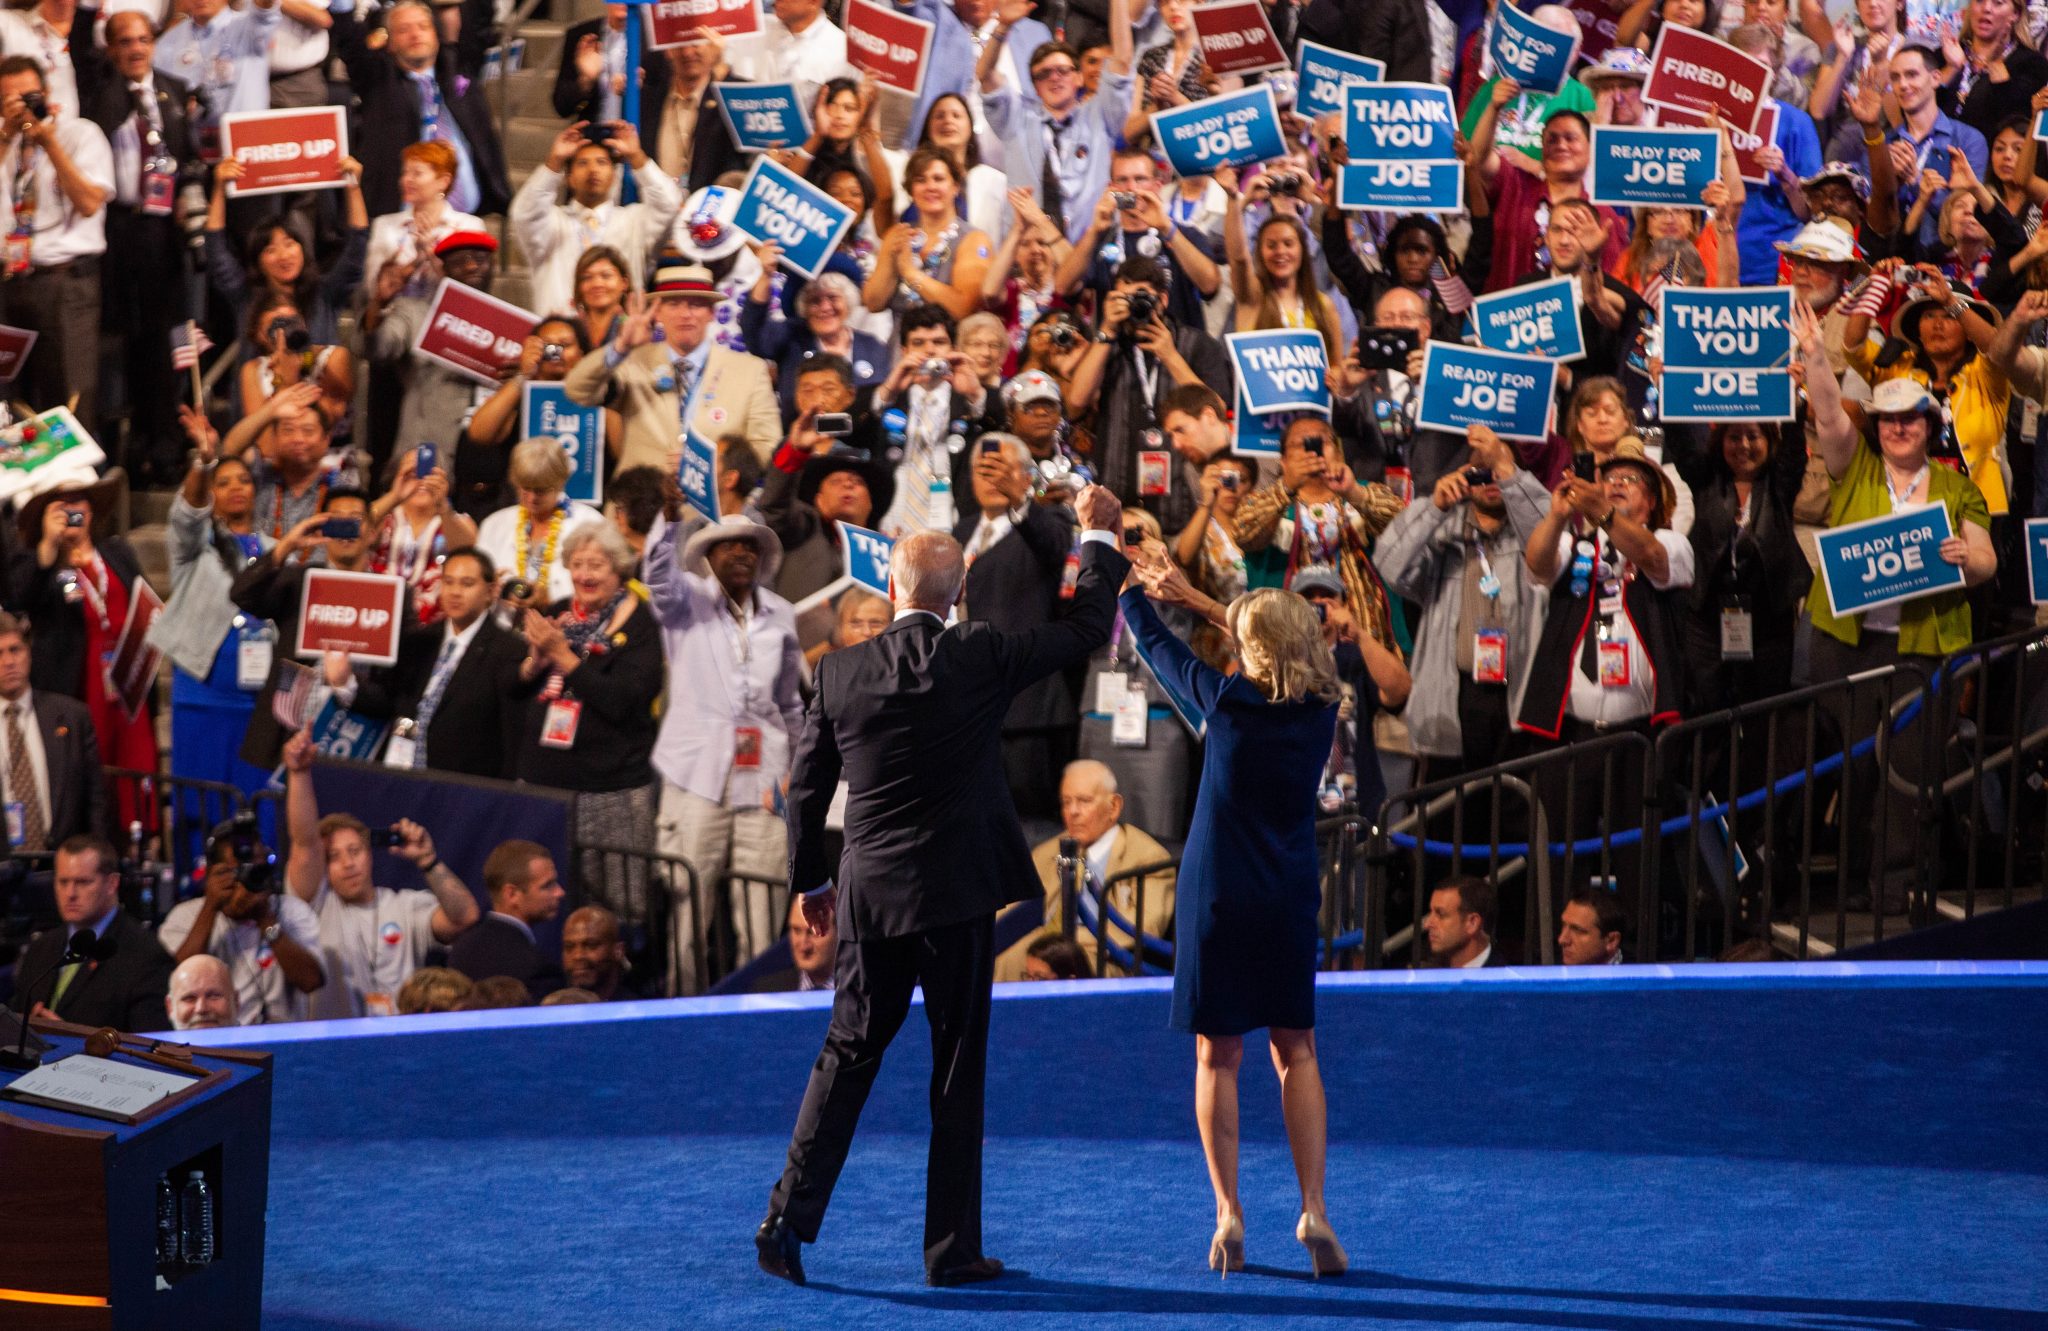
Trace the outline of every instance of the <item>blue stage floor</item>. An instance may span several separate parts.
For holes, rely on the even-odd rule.
[[[920,1280],[925,1050],[915,1015],[880,1081],[801,1291],[758,1274],[750,1248],[825,1014],[799,998],[531,1010],[240,1034],[278,1054],[265,1327],[288,1331],[637,1331],[641,1328],[1047,1328],[1122,1321],[1161,1327],[1667,1328],[1776,1327],[2017,1331],[2048,1326],[2048,967],[1779,967],[1340,978],[1319,993],[1322,1056],[1332,1095],[1331,1213],[1355,1264],[1345,1280],[1312,1282],[1292,1233],[1294,1189],[1270,1073],[1248,1054],[1244,1081],[1249,1271],[1222,1283],[1203,1265],[1212,1212],[1190,1110],[1191,1048],[1165,1027],[1164,989],[1148,983],[1021,987],[996,1002],[991,1066],[986,1224],[989,1250],[1030,1275],[971,1290],[927,1291]]]

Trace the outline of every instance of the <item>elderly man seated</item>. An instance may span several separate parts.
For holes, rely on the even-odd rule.
[[[212,954],[202,952],[189,958],[173,970],[165,1005],[172,1029],[179,1031],[236,1026],[237,993],[226,963]]]
[[[1066,766],[1059,790],[1064,833],[1035,847],[1033,859],[1045,888],[1045,928],[1013,945],[996,959],[996,980],[1026,979],[1031,944],[1042,936],[1064,934],[1061,885],[1057,874],[1061,839],[1077,841],[1087,863],[1083,891],[1093,895],[1095,904],[1083,903],[1074,933],[1093,973],[1103,973],[1096,926],[1106,885],[1132,870],[1171,863],[1172,857],[1149,833],[1121,821],[1124,805],[1113,771],[1100,761],[1080,760]],[[1175,869],[1168,867],[1144,877],[1143,917],[1137,921],[1146,936],[1161,939],[1171,935],[1175,905]],[[1117,880],[1107,894],[1110,908],[1126,923],[1136,919],[1140,908],[1137,878]],[[1112,945],[1128,954],[1133,945],[1129,932],[1112,921],[1107,932]]]

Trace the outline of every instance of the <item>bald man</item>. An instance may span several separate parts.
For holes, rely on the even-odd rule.
[[[171,974],[165,1006],[173,1029],[179,1031],[236,1026],[236,1003],[234,986],[226,963],[211,954],[200,953],[179,964]]]
[[[833,1015],[788,1148],[787,1167],[756,1236],[759,1265],[771,1275],[803,1284],[802,1244],[814,1242],[882,1058],[908,1014],[913,990],[922,986],[934,1066],[923,1256],[930,1285],[949,1286],[998,1278],[1004,1265],[983,1252],[981,1222],[983,1107],[995,912],[1043,890],[1031,876],[1023,833],[1008,796],[999,737],[1013,699],[1037,680],[1078,666],[1109,640],[1118,590],[1130,567],[1121,550],[1122,509],[1112,493],[1090,485],[1075,500],[1083,532],[1075,592],[1049,621],[1023,632],[1001,632],[982,622],[946,625],[967,577],[960,543],[940,532],[919,532],[896,543],[889,572],[895,622],[872,640],[823,656],[787,787],[791,885],[812,928],[838,927]],[[848,786],[843,850],[835,865],[827,855],[826,816],[843,774]]]
[[[1134,870],[1170,863],[1171,855],[1148,833],[1123,821],[1124,804],[1114,771],[1098,760],[1080,760],[1067,765],[1058,790],[1064,833],[1035,847],[1032,858],[1044,887],[1044,929],[1017,942],[997,959],[996,980],[1025,980],[1030,948],[1044,936],[1064,933],[1063,891],[1057,868],[1063,838],[1077,842],[1086,862],[1084,890],[1097,896],[1079,912],[1074,938],[1087,957],[1091,974],[1104,974],[1097,926],[1101,894],[1108,889],[1111,908],[1126,921],[1138,919],[1143,933],[1154,938],[1170,937],[1175,910],[1175,869],[1144,875],[1141,908],[1136,877],[1122,878]],[[1111,923],[1107,932],[1113,946],[1128,956],[1132,941],[1128,931]],[[1125,972],[1122,962],[1114,962],[1111,969]]]

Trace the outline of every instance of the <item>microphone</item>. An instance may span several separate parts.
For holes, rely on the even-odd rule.
[[[23,1003],[17,1047],[11,1050],[0,1049],[0,1067],[20,1072],[32,1071],[41,1065],[41,1052],[31,1053],[27,1050],[34,989],[65,966],[72,964],[103,960],[113,955],[116,946],[111,938],[100,938],[91,927],[80,927],[69,939],[58,960],[22,988]]]

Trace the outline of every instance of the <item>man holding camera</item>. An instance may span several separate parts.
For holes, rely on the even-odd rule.
[[[43,69],[32,55],[0,57],[0,238],[0,322],[37,332],[38,342],[12,392],[38,410],[63,404],[76,393],[75,414],[88,431],[96,431],[101,292],[100,263],[106,248],[106,205],[114,192],[112,153],[99,127],[46,100]]]
[[[1096,309],[1102,309],[1125,257],[1152,258],[1169,279],[1166,315],[1179,325],[1202,327],[1204,302],[1216,294],[1222,279],[1213,257],[1203,247],[1204,238],[1181,229],[1169,216],[1162,198],[1158,168],[1149,152],[1139,149],[1118,149],[1111,162],[1110,190],[1099,198],[1088,227],[1061,264],[1054,278],[1054,288],[1070,299],[1084,288],[1093,296]]]
[[[967,441],[1004,424],[1001,410],[988,393],[971,358],[955,347],[955,322],[943,308],[928,303],[906,311],[898,320],[899,356],[889,376],[874,389],[873,403],[883,431],[884,461],[894,468],[895,497],[881,520],[881,529],[894,540],[917,530],[952,531],[961,508],[958,497],[968,488],[971,459],[966,456]]]
[[[512,200],[509,220],[532,269],[530,307],[545,312],[575,308],[574,271],[578,258],[593,245],[611,245],[627,260],[627,279],[636,286],[643,280],[644,258],[661,244],[683,203],[676,181],[663,173],[644,150],[635,126],[616,119],[593,125],[578,120],[556,136],[545,163],[533,170]],[[629,204],[614,202],[618,160],[628,165],[641,198]],[[566,184],[568,201],[557,202]]]
[[[1389,524],[1374,546],[1374,559],[1390,590],[1422,608],[1411,664],[1413,687],[1404,715],[1423,767],[1417,779],[1430,782],[1504,761],[1512,731],[1513,705],[1526,681],[1542,618],[1542,597],[1518,573],[1521,554],[1551,502],[1537,479],[1516,466],[1514,450],[1487,427],[1473,426],[1465,465],[1438,478],[1427,498],[1408,506]]]
[[[424,961],[433,944],[449,945],[481,917],[474,895],[438,857],[431,836],[420,825],[404,819],[377,834],[376,842],[417,867],[429,890],[394,890],[374,884],[372,831],[350,814],[320,815],[311,768],[315,750],[303,733],[284,748],[291,848],[284,875],[291,893],[313,910],[331,978],[342,986],[337,1007],[353,1017],[394,1015],[399,987]]]
[[[306,1019],[306,997],[325,984],[317,920],[305,902],[279,890],[275,857],[260,841],[252,822],[231,824],[209,838],[204,895],[176,905],[158,928],[157,939],[177,967],[198,956],[212,956],[225,964],[232,987],[235,1025],[296,1021]]]
[[[1179,385],[1207,383],[1228,400],[1233,396],[1234,377],[1224,345],[1198,326],[1177,324],[1168,317],[1169,282],[1158,262],[1141,256],[1126,258],[1118,268],[1116,284],[1104,301],[1101,331],[1078,363],[1068,387],[1068,401],[1076,413],[1095,411],[1096,478],[1125,502],[1149,509],[1169,531],[1185,525],[1192,513],[1199,470],[1210,456],[1169,442],[1159,423],[1166,395]]]
[[[1433,328],[1429,303],[1410,287],[1390,286],[1381,293],[1372,310],[1373,324],[1360,329],[1350,357],[1331,367],[1332,423],[1344,443],[1347,463],[1362,481],[1383,481],[1404,503],[1431,493],[1441,477],[1456,470],[1466,451],[1466,440],[1452,433],[1417,428],[1416,420],[1421,400],[1421,371]]]

